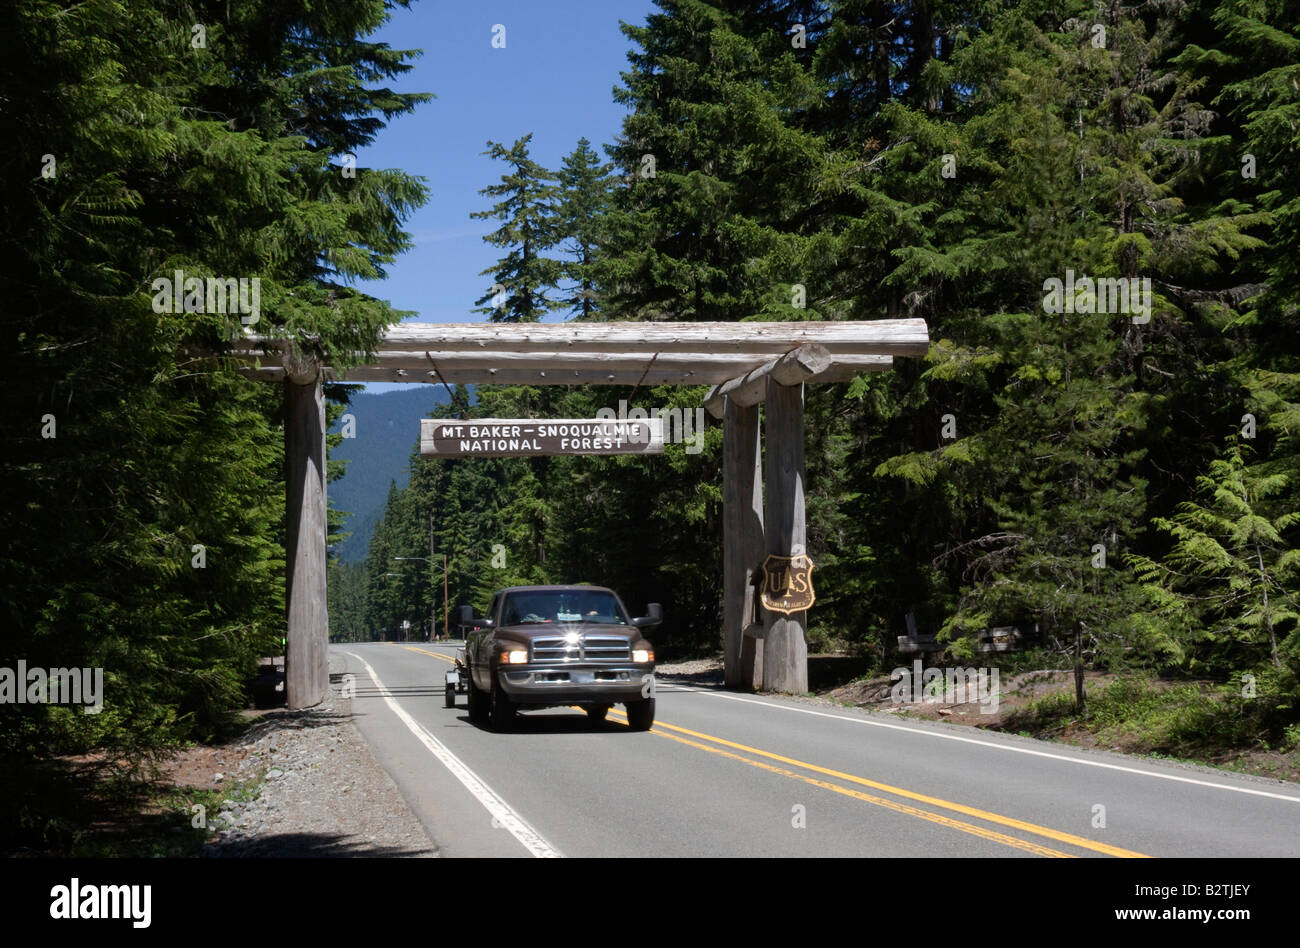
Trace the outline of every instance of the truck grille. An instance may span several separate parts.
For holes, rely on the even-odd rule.
[[[614,636],[585,636],[575,644],[568,644],[563,636],[534,638],[532,648],[532,661],[544,663],[553,662],[606,662],[631,661],[630,644],[627,639]]]

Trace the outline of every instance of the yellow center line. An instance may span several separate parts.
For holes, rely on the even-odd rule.
[[[883,798],[796,773],[792,771],[748,758],[670,734],[651,731],[662,737],[676,741],[818,787],[925,820],[1044,857],[1059,858],[1077,858],[1070,854],[1046,847],[1031,841],[1023,840],[971,824]]]
[[[1149,858],[1147,855],[976,808],[911,791],[780,755],[689,729],[657,721],[651,733],[665,728],[742,751],[930,805],[1051,839],[1056,841],[1112,856],[1131,858]],[[733,756],[712,748],[666,734],[661,735],[728,756]],[[821,782],[795,774],[790,775],[822,787]],[[825,784],[828,788],[854,795],[854,791]],[[744,762],[765,767],[757,762],[736,757]],[[953,821],[956,829],[970,825]],[[779,772],[778,768],[766,768]],[[884,804],[893,807],[901,805]]]
[[[419,652],[432,656],[453,664],[455,663],[454,657],[425,649],[407,645],[401,646],[408,650]]]

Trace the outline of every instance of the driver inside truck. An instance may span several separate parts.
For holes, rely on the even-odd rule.
[[[612,599],[608,596],[587,593],[582,596],[579,610],[585,622],[611,623],[615,621],[612,611]]]

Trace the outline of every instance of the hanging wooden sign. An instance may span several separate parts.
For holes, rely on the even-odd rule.
[[[806,554],[789,557],[772,554],[767,556],[761,568],[762,572],[761,603],[769,611],[789,614],[808,610],[816,600],[812,584],[811,574],[814,564]]]
[[[518,457],[576,455],[663,454],[662,418],[644,419],[481,419],[459,420],[421,419],[420,453],[422,457]]]

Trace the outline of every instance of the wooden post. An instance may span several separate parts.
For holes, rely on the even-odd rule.
[[[759,410],[757,405],[739,406],[727,399],[724,411],[724,487],[723,491],[724,541],[724,678],[727,687],[749,690],[762,684],[762,659],[761,640],[753,637],[756,625],[754,576],[764,555],[763,532],[763,489],[761,477]]]
[[[803,385],[785,386],[769,378],[766,401],[766,517],[767,553],[785,556],[806,554],[804,471]],[[763,610],[763,620],[766,631],[763,641],[763,689],[793,693],[808,692],[806,632],[807,612],[800,612],[787,615]]]
[[[319,369],[312,363],[287,373],[285,382],[286,548],[288,615],[286,666],[286,696],[289,709],[309,708],[323,701],[328,691],[328,628],[326,590],[326,540],[327,536],[324,396]]]

